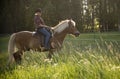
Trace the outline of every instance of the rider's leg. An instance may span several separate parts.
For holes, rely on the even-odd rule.
[[[42,28],[38,30],[45,36],[45,48],[49,49],[50,47],[49,43],[50,37],[51,36],[49,32],[44,28]]]

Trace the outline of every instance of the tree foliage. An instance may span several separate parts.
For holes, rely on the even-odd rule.
[[[77,27],[81,32],[100,31],[105,31],[118,30],[120,27],[120,4],[119,6],[120,0],[5,0],[1,2],[0,3],[1,7],[0,8],[0,33],[11,33],[23,30],[29,30],[33,31],[34,29],[34,21],[33,23],[34,11],[38,8],[42,8],[43,12],[42,17],[44,18],[46,25],[50,26],[54,26],[59,23],[59,21],[72,18],[76,22],[77,26]]]

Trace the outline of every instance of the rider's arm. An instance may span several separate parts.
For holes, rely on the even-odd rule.
[[[41,23],[39,26],[47,28],[51,29],[50,28],[50,27],[45,24],[44,20],[40,17]]]
[[[37,28],[46,26],[45,25],[45,24],[42,18],[41,18],[37,15],[35,15],[34,19],[34,23],[36,27]]]

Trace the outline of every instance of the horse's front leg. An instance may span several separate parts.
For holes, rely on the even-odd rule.
[[[54,50],[53,52],[53,50],[49,50],[48,57],[48,59],[51,59],[53,55]]]

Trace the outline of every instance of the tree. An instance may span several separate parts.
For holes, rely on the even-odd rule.
[[[11,33],[23,30],[34,30],[34,21],[33,23],[34,11],[38,8],[42,8],[43,12],[43,13],[42,17],[44,18],[46,25],[53,26],[55,26],[59,21],[72,18],[76,23],[77,28],[82,32],[84,32],[89,31],[87,32],[93,31],[97,28],[98,29],[100,29],[100,31],[108,31],[120,29],[120,4],[119,6],[120,0],[115,0],[117,1],[111,0],[5,0],[1,2],[0,3],[1,7],[0,8],[1,9],[0,14],[0,25],[1,27],[0,32],[3,33]],[[98,25],[100,27],[96,27]],[[8,28],[10,29],[5,29]],[[97,25],[95,24],[97,23]]]

